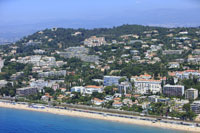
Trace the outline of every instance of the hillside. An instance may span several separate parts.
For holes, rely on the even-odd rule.
[[[124,26],[109,28],[101,28],[89,30],[85,29],[66,29],[62,28],[46,29],[42,31],[39,31],[33,34],[23,38],[19,41],[16,44],[20,46],[21,47],[23,47],[22,43],[23,45],[31,40],[32,40],[35,42],[41,42],[43,48],[45,47],[54,48],[58,48],[57,44],[60,43],[62,44],[62,48],[66,48],[72,46],[79,46],[84,40],[85,39],[90,37],[91,36],[104,36],[108,42],[114,39],[119,40],[119,38],[121,35],[130,34],[141,34],[145,31],[150,30],[158,30],[161,32],[165,32],[169,29],[164,28],[154,27],[145,26],[135,25],[122,25]],[[71,36],[76,32],[81,32],[82,34],[78,36]],[[48,40],[50,39],[51,41]]]

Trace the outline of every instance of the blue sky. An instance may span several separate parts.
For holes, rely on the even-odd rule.
[[[30,34],[42,29],[55,27],[72,28],[90,28],[109,27],[118,26],[124,24],[139,24],[144,25],[165,26],[169,27],[180,26],[200,26],[200,0],[0,0],[0,40],[5,37],[14,38],[18,38],[28,34]]]
[[[0,0],[0,16],[4,24],[11,23],[27,23],[25,24],[44,21],[60,19],[72,19],[95,20],[100,20],[105,18],[116,17],[130,16],[135,14],[139,14],[143,15],[144,12],[160,10],[181,10],[200,9],[200,2],[197,0]]]

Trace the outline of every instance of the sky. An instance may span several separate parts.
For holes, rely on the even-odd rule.
[[[0,0],[0,39],[1,37],[1,33],[7,34],[22,32],[32,32],[41,29],[53,27],[78,28],[87,28],[106,27],[110,27],[125,24],[140,24],[144,25],[173,26],[200,26],[200,0]]]

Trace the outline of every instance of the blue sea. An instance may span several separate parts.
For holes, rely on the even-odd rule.
[[[178,133],[181,131],[168,130],[166,129],[141,126],[128,124],[124,124],[115,122],[104,121],[102,120],[90,119],[74,117],[59,115],[47,113],[35,112],[31,111],[19,110],[3,108],[0,108],[0,133],[161,133],[159,132],[166,133]]]

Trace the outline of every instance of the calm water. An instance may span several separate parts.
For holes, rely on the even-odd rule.
[[[46,113],[28,111],[11,109],[1,108],[0,109],[0,133],[28,133],[26,132],[33,133],[86,133],[138,133],[155,133],[159,132],[166,133],[178,133],[178,131],[175,131],[163,129],[155,129],[157,128],[139,126],[126,124],[98,120],[81,118],[58,115]]]

